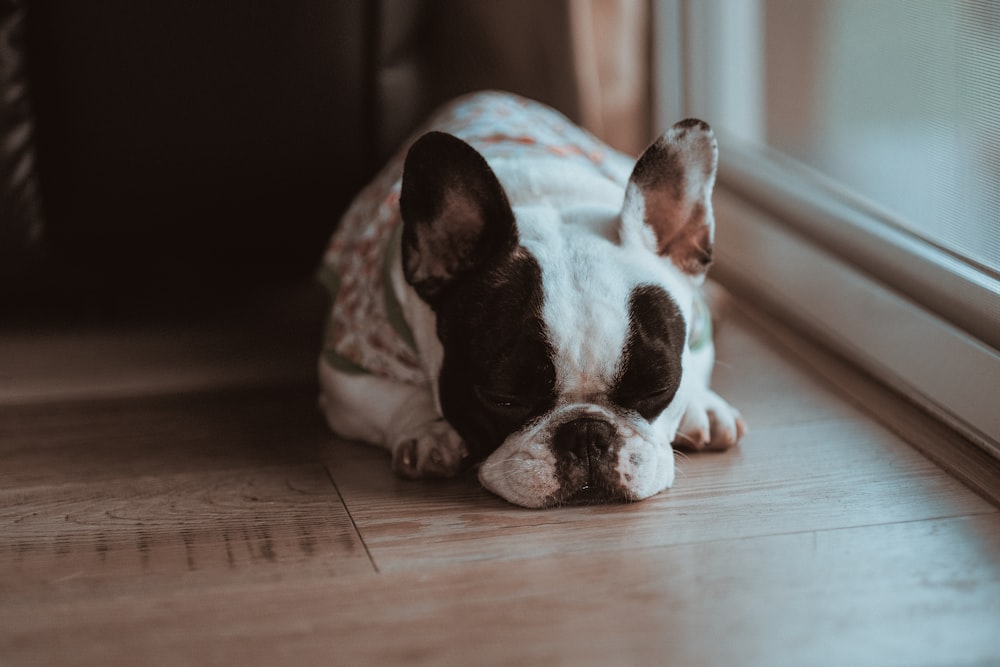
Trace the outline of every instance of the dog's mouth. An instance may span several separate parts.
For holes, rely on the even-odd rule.
[[[598,485],[587,484],[573,492],[560,503],[564,505],[592,505],[609,504],[621,502],[625,500],[620,493],[614,493]]]
[[[562,495],[557,504],[574,506],[628,503],[634,500],[632,494],[626,489],[616,484],[612,484],[603,480],[589,480],[573,490],[564,486]]]

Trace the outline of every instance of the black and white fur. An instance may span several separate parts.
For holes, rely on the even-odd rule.
[[[672,486],[674,479],[674,441],[695,448],[727,448],[737,443],[745,428],[740,414],[708,387],[715,355],[711,343],[692,353],[687,342],[694,300],[711,262],[714,230],[711,196],[717,165],[717,144],[708,124],[692,119],[676,124],[641,155],[624,189],[584,168],[552,158],[485,160],[474,148],[450,134],[432,131],[416,141],[406,157],[400,206],[404,222],[400,265],[392,267],[393,287],[416,339],[428,381],[427,389],[368,375],[346,375],[320,360],[321,404],[331,428],[344,437],[382,445],[392,453],[393,469],[403,477],[452,476],[467,463],[479,463],[479,478],[485,487],[514,504],[537,508],[584,500],[640,500]]]

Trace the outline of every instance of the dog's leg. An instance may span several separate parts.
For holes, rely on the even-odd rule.
[[[674,444],[677,448],[697,450],[725,450],[735,445],[742,437],[746,431],[746,424],[740,412],[712,390],[709,385],[714,359],[714,346],[710,344],[693,354],[690,372],[695,374],[697,385],[684,414]]]
[[[320,357],[319,374],[321,389],[319,404],[331,429],[342,437],[383,446],[391,452],[393,470],[402,477],[410,478],[431,477],[451,477],[459,472],[468,453],[464,442],[436,410],[434,400],[428,388],[397,382],[372,375],[354,375],[335,370]]]

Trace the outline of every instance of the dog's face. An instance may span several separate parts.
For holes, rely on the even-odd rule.
[[[472,147],[451,135],[430,132],[415,143],[406,158],[401,203],[404,222],[402,258],[405,278],[433,309],[444,354],[439,379],[439,395],[444,415],[481,461],[480,479],[487,488],[515,504],[537,508],[578,501],[637,500],[659,492],[674,482],[672,443],[690,394],[687,337],[694,293],[711,260],[713,226],[710,200],[717,160],[716,142],[708,126],[696,120],[677,124],[647,150],[639,160],[619,201],[604,205],[582,191],[580,206],[564,200],[556,207],[543,197],[534,206],[512,206],[494,171]]]

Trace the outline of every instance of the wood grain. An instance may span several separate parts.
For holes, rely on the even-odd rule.
[[[333,440],[316,407],[316,388],[310,383],[255,386],[228,390],[198,391],[131,398],[49,403],[0,408],[0,454],[5,465],[0,466],[0,490],[83,480],[94,481],[155,475],[320,461]]]
[[[931,463],[885,432],[868,433],[856,426],[833,423],[754,432],[739,451],[689,456],[674,488],[649,500],[630,505],[570,507],[534,512],[513,507],[483,491],[472,476],[441,485],[397,480],[388,471],[380,452],[355,451],[330,463],[331,471],[371,552],[383,571],[425,567],[458,560],[541,557],[576,551],[592,552],[710,540],[721,540],[809,530],[823,530],[995,512],[995,508],[934,467]]]
[[[385,664],[1000,665],[1000,514],[994,504],[996,469],[978,475],[978,496],[907,443],[906,412],[871,387],[847,401],[848,381],[827,382],[739,310],[721,330],[715,387],[745,413],[752,429],[741,447],[726,453],[683,456],[675,489],[638,504],[523,510],[485,492],[472,475],[441,482],[406,482],[393,477],[384,451],[333,439],[316,412],[314,383],[302,371],[315,339],[277,336],[289,347],[272,355],[253,350],[280,325],[284,305],[260,312],[271,323],[218,357],[238,318],[171,337],[176,328],[148,334],[146,352],[129,362],[136,341],[115,345],[121,332],[98,332],[102,345],[74,344],[70,334],[49,339],[8,335],[0,352],[30,348],[34,359],[97,355],[76,367],[15,365],[27,388],[0,392],[0,665]],[[924,445],[939,435],[930,429],[916,438]],[[110,375],[88,377],[104,360]],[[873,419],[885,409],[892,431]]]
[[[111,398],[123,398],[256,385],[308,381],[314,376],[315,351],[320,341],[326,296],[317,284],[261,294],[249,301],[222,302],[208,312],[201,310],[177,314],[177,308],[165,313],[155,309],[132,318],[105,322],[53,313],[48,323],[12,322],[0,316],[0,411],[9,413],[3,406]]]
[[[995,565],[1000,554],[1000,516],[987,516],[791,534],[654,548],[487,563],[339,579],[266,582],[152,594],[77,596],[55,605],[26,602],[0,607],[0,648],[11,664],[71,661],[78,664],[476,664],[891,665],[992,664],[1000,660],[996,631],[1000,610],[1000,582]]]
[[[967,440],[921,408],[905,400],[886,400],[886,387],[875,379],[848,366],[834,354],[800,335],[763,312],[745,308],[741,311],[747,319],[764,329],[769,338],[786,350],[806,369],[836,389],[839,399],[855,406],[866,415],[880,422],[945,470],[975,490],[995,505],[1000,505],[1000,467],[986,449]]]
[[[142,578],[146,586],[159,579],[187,584],[254,571],[260,576],[291,569],[299,575],[310,568],[326,576],[374,571],[363,545],[323,466],[283,466],[246,471],[142,477],[108,484],[71,484],[0,493],[0,574],[0,592],[9,597],[19,593],[35,596],[39,589],[55,584],[59,590],[92,589],[112,580],[117,582]]]
[[[473,475],[444,484],[397,480],[390,472],[383,452],[347,444],[333,449],[328,464],[349,509],[381,569],[422,568],[449,561],[549,556],[560,553],[654,546],[812,530],[823,530],[995,512],[996,508],[947,475],[895,435],[839,399],[819,383],[794,371],[772,349],[752,342],[747,323],[738,320],[728,332],[721,350],[739,349],[759,378],[770,365],[770,402],[761,399],[758,390],[734,381],[731,369],[722,369],[719,388],[744,412],[751,431],[740,447],[725,453],[691,454],[680,458],[674,489],[637,504],[563,508],[538,512],[524,511],[482,491]],[[772,415],[800,409],[809,411],[779,420]],[[812,399],[784,401],[786,397],[806,394]],[[786,385],[778,384],[784,376],[795,379]]]

